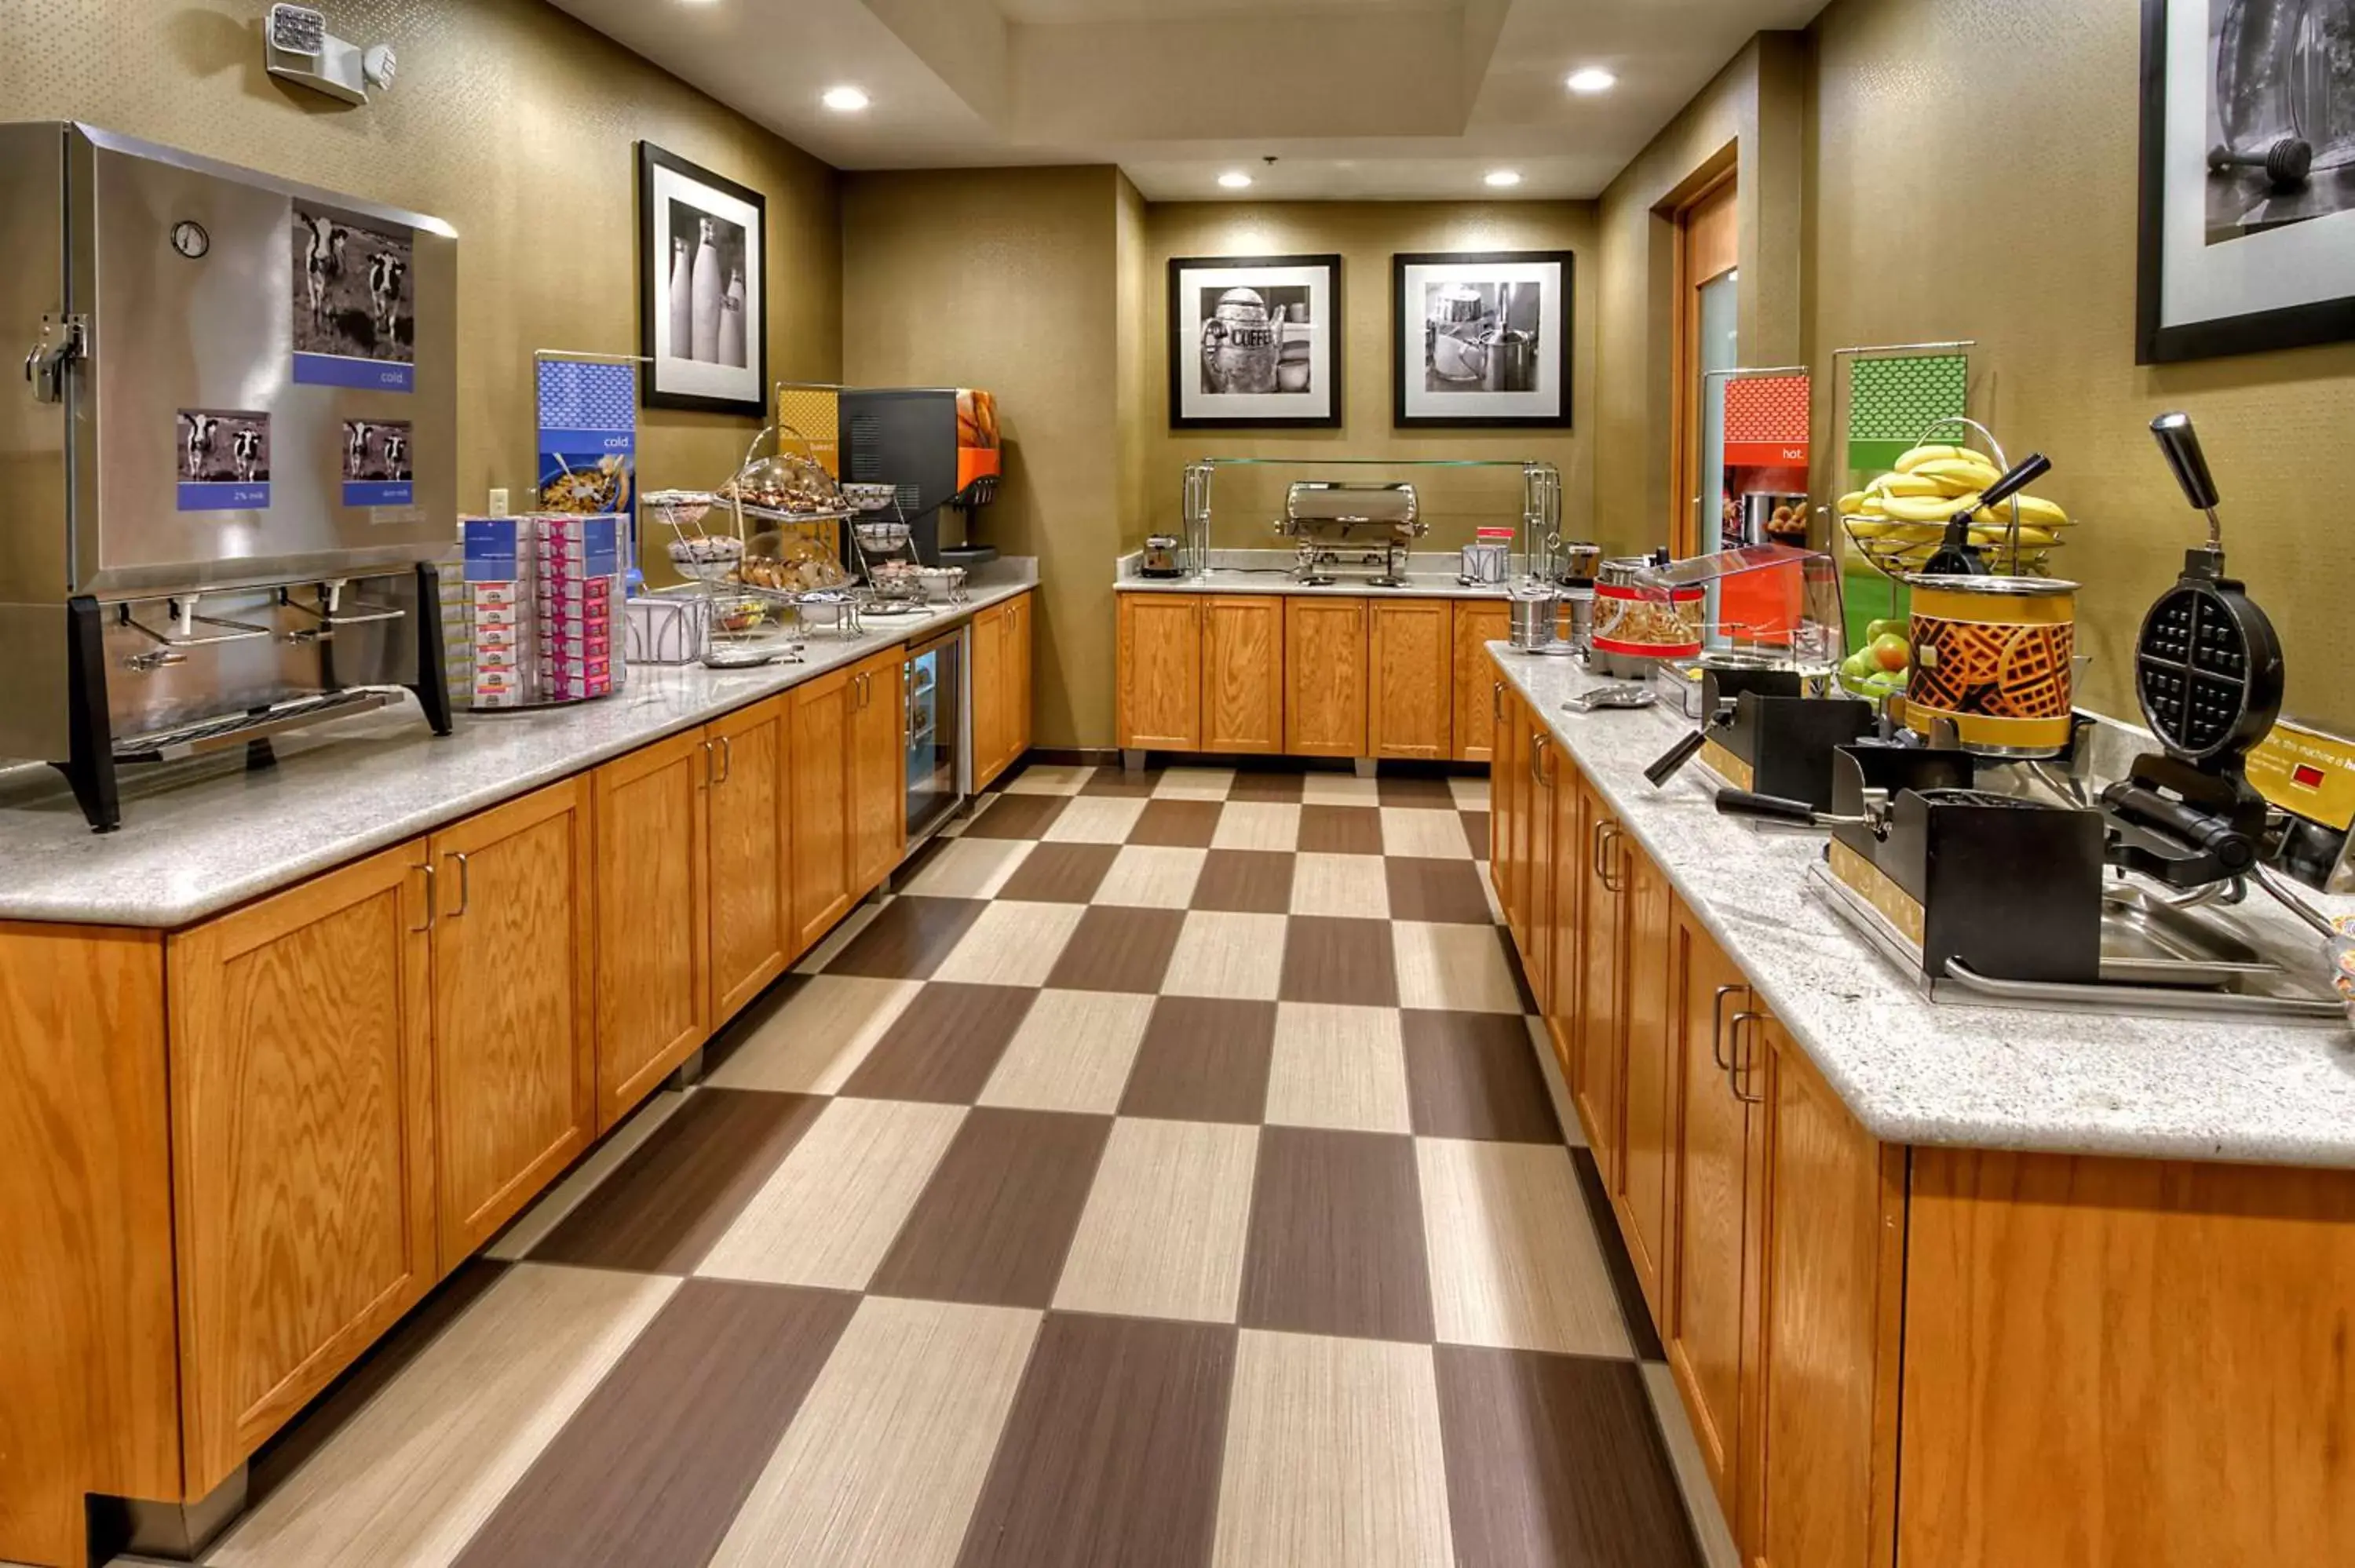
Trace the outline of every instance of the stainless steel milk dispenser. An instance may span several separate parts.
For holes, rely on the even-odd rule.
[[[0,125],[0,332],[23,357],[23,377],[0,394],[0,757],[49,760],[65,769],[93,827],[117,824],[116,766],[243,747],[280,730],[385,705],[410,687],[436,731],[449,730],[436,558],[452,544],[455,516],[455,233],[444,223],[71,123]]]

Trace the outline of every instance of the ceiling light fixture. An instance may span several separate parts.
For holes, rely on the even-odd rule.
[[[1253,183],[1252,176],[1240,171],[1230,171],[1220,175],[1217,182],[1221,187],[1232,190],[1239,190],[1250,187]]]
[[[1522,176],[1516,171],[1508,169],[1497,169],[1485,175],[1485,183],[1491,187],[1510,187],[1519,185]]]
[[[1611,71],[1599,68],[1585,68],[1572,73],[1566,79],[1566,85],[1570,90],[1582,94],[1593,94],[1607,91],[1616,84],[1616,78]]]
[[[869,99],[864,91],[854,86],[843,85],[827,90],[822,96],[821,101],[826,107],[836,111],[853,112],[864,110],[869,106]]]

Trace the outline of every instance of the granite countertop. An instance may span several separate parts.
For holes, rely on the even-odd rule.
[[[1174,578],[1147,578],[1137,576],[1139,555],[1122,556],[1115,564],[1115,592],[1237,595],[1263,594],[1297,597],[1415,598],[1506,601],[1510,597],[1503,585],[1465,586],[1459,580],[1455,553],[1416,552],[1411,555],[1404,587],[1376,587],[1363,579],[1369,568],[1345,566],[1337,568],[1336,583],[1312,587],[1294,579],[1295,553],[1288,550],[1212,550],[1207,574]]]
[[[175,928],[467,815],[918,637],[949,627],[1036,586],[1034,561],[994,563],[964,606],[943,607],[922,618],[868,619],[865,636],[846,641],[822,630],[807,639],[805,662],[740,670],[632,665],[621,694],[575,706],[512,713],[459,714],[452,737],[434,737],[411,703],[275,739],[276,767],[249,774],[235,758],[124,770],[123,826],[112,834],[92,834],[56,770],[40,764],[0,770],[0,919]]]
[[[1805,872],[1822,856],[1824,833],[1718,815],[1711,803],[1716,785],[1697,764],[1657,790],[1641,773],[1689,724],[1665,709],[1565,714],[1561,701],[1598,682],[1574,662],[1522,654],[1491,642],[1505,677],[1530,702],[1587,778],[1869,1132],[1889,1142],[2308,1166],[2355,1167],[2355,1033],[2342,1022],[2221,1022],[2020,1011],[1933,1003],[1806,887]],[[2211,909],[2254,944],[2292,962],[2323,963],[2317,939],[2261,895],[2233,910]],[[2355,912],[2355,898],[2313,898],[2332,915]]]

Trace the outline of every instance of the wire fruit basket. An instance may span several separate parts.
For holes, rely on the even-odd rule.
[[[1899,581],[1922,570],[1940,546],[1949,519],[1975,493],[1965,481],[1950,478],[1941,470],[1920,477],[1902,471],[1873,482],[1877,487],[1895,482],[1909,493],[1897,496],[1871,487],[1840,500],[1840,523],[1851,546],[1877,570]],[[1983,509],[1971,524],[1970,541],[1998,576],[2047,576],[2051,553],[2062,546],[2075,521],[2048,504],[2017,497],[1989,514]],[[1991,431],[1977,421],[1957,416],[1933,422],[1916,440],[1916,451],[1965,427],[1985,440],[1992,461],[1966,446],[1956,450],[2001,473],[2011,467],[2003,449]]]

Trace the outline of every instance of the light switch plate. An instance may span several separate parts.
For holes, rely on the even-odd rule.
[[[492,488],[488,494],[488,514],[493,517],[505,517],[509,515],[509,491],[505,488]]]

